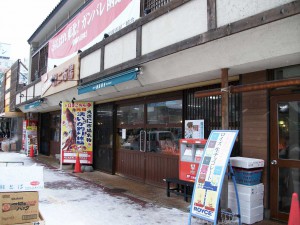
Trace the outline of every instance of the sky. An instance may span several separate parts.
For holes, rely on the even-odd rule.
[[[69,174],[70,173],[44,167],[43,173],[45,186],[39,193],[39,209],[44,218],[47,225],[57,225],[61,224],[84,225],[90,224],[95,225],[103,225],[107,224],[114,225],[143,225],[166,224],[179,225],[188,224],[188,219],[189,213],[181,211],[175,208],[165,208],[151,203],[144,205],[139,204],[123,196],[111,195],[104,191],[99,187]],[[25,162],[24,166],[32,166],[35,162],[24,154],[14,153],[0,152],[0,161]],[[192,219],[193,224],[204,224],[196,219]]]
[[[30,47],[27,41],[31,36],[34,32],[60,1],[61,0],[0,0],[0,43],[11,44],[10,56],[12,60],[22,59],[20,60],[24,61],[24,58],[29,58]]]

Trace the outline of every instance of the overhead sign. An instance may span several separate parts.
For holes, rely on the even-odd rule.
[[[79,55],[75,55],[77,56],[73,57],[64,63],[54,68],[50,71],[43,75],[42,76],[41,81],[42,83],[41,88],[42,88],[41,92],[41,96],[43,97],[48,96],[73,87],[77,86],[79,78]]]
[[[92,158],[93,152],[93,102],[63,102],[62,105],[61,128],[61,145],[62,159],[62,163],[75,163],[77,153],[79,153],[81,163],[90,164],[94,163]]]
[[[237,136],[238,132],[237,130],[213,130],[210,135],[205,148],[203,155],[197,174],[195,182],[194,187],[192,198],[189,219],[189,225],[191,221],[191,216],[198,217],[207,221],[214,222],[215,225],[217,222],[218,207],[224,178],[231,152]]]
[[[85,8],[80,12],[58,33],[49,41],[48,60],[48,67],[52,68],[54,64],[58,65],[62,62],[66,60],[71,56],[77,53],[78,50],[84,50],[103,40],[104,32],[110,35],[132,23],[139,18],[140,10],[140,0],[94,0]]]
[[[118,74],[105,78],[99,80],[87,85],[82,86],[78,88],[78,93],[79,95],[82,94],[98,90],[106,87],[113,86],[120,83],[126,82],[132,80],[136,80],[137,78],[138,68],[134,68],[134,69],[126,71],[122,73]]]
[[[32,103],[28,104],[25,105],[25,109],[27,110],[30,109],[35,108],[41,105],[41,101],[39,100]]]

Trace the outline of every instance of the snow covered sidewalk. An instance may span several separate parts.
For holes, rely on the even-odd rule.
[[[188,213],[175,209],[170,209],[164,208],[150,204],[141,204],[137,201],[133,201],[128,198],[121,195],[111,195],[98,186],[85,181],[68,173],[45,167],[44,172],[45,189],[39,192],[39,207],[47,225],[71,224],[74,225],[106,225],[110,224],[127,225],[164,224],[180,225],[188,223]],[[8,153],[0,152],[0,161],[23,161],[26,167],[36,162],[22,154],[16,153]]]

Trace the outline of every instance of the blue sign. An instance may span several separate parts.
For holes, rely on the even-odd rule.
[[[222,190],[222,186],[230,155],[237,136],[238,132],[237,130],[213,130],[210,135],[205,147],[202,158],[198,170],[194,186],[191,204],[189,219],[189,225],[191,224],[191,217],[194,216],[210,222],[212,222],[216,225],[217,223],[218,205],[219,207],[220,195]]]
[[[78,88],[78,95],[83,94],[98,90],[106,87],[113,86],[117,84],[137,79],[138,68],[134,68],[134,69],[127,71],[124,72],[116,75],[101,79],[90,84],[79,87]]]
[[[36,101],[32,103],[25,105],[25,109],[27,110],[33,108],[35,108],[41,105],[41,101],[39,100],[40,101]]]

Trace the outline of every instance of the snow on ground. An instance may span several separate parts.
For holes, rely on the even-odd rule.
[[[44,176],[45,188],[39,192],[39,207],[47,225],[59,225],[63,224],[70,225],[136,225],[168,224],[177,225],[187,224],[189,214],[176,209],[169,209],[149,204],[145,205],[139,204],[123,196],[113,195],[103,191],[101,187],[85,181],[65,172],[51,169],[44,167]],[[36,162],[20,153],[8,153],[0,152],[0,161],[21,161],[25,162],[25,166],[30,166]]]

